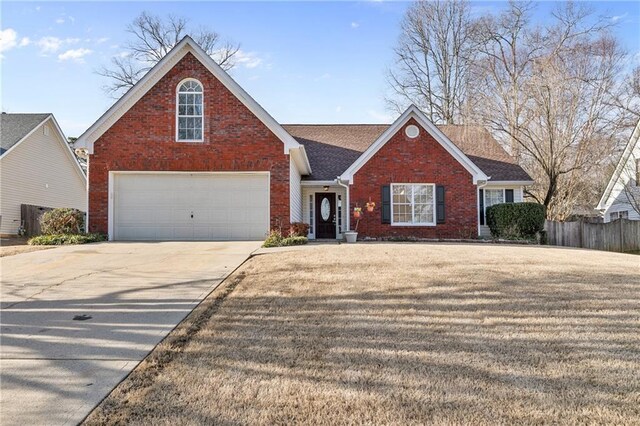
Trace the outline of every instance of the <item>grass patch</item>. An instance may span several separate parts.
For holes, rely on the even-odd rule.
[[[104,241],[108,239],[105,234],[91,233],[89,234],[65,234],[41,235],[33,237],[28,240],[28,245],[70,245],[90,243]]]
[[[545,247],[465,244],[387,244],[312,246],[300,253],[272,252],[250,258],[183,323],[86,419],[88,424],[578,424],[633,424],[640,416],[639,394],[640,384],[640,272],[635,258],[616,253],[589,251]]]

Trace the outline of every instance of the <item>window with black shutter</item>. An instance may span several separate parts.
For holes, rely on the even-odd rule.
[[[438,224],[445,223],[445,187],[440,185],[436,186],[436,216],[437,220],[436,220]]]
[[[381,213],[382,211],[381,218],[383,224],[391,224],[391,203],[390,186],[386,186],[382,186],[381,191],[382,189],[381,200],[382,200],[381,205]]]

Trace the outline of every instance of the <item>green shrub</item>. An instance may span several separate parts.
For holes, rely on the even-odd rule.
[[[66,245],[81,244],[105,241],[107,240],[107,235],[94,233],[92,234],[59,234],[41,235],[33,237],[28,241],[28,245]]]
[[[284,238],[281,243],[282,246],[288,246],[303,245],[308,243],[308,238],[305,236],[289,236],[291,237]]]
[[[283,237],[282,233],[278,230],[272,230],[269,235],[264,242],[262,247],[266,248],[286,246],[302,245],[307,243],[308,241],[307,236],[297,236]]]
[[[486,213],[487,224],[489,227],[493,236],[501,238],[522,238],[531,239],[544,230],[544,226],[546,214],[544,205],[533,203],[505,203],[493,205],[487,208]]]
[[[57,208],[52,210],[45,212],[40,219],[41,233],[46,235],[69,234],[82,234],[84,227],[84,214],[80,210],[69,208]]]
[[[272,230],[269,234],[265,240],[265,241],[262,246],[266,248],[277,247],[281,246],[281,244],[283,237],[280,231],[276,230]]]

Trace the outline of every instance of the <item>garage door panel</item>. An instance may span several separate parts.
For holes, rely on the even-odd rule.
[[[269,229],[269,180],[267,174],[214,174],[162,173],[134,174],[115,174],[114,179],[114,239],[126,240],[258,240],[264,238]]]

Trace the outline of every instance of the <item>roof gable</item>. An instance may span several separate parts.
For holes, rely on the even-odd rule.
[[[94,142],[101,136],[116,122],[189,52],[200,62],[241,102],[283,142],[285,154],[289,154],[291,150],[296,150],[296,156],[302,157],[301,163],[308,165],[303,147],[290,135],[250,96],[190,37],[186,36],[140,80],[111,107],[86,131],[79,138],[75,145],[79,148],[85,148],[92,155]]]
[[[286,124],[282,126],[305,147],[313,170],[312,174],[303,178],[305,180],[319,181],[334,180],[345,172],[358,158],[391,125],[385,124]],[[475,125],[436,125],[476,166],[491,178],[490,182],[506,182],[524,185],[532,184],[533,180],[501,146],[484,127]]]
[[[0,155],[2,155],[23,140],[30,134],[44,121],[52,114],[46,113],[2,113],[0,116]]]
[[[62,131],[53,114],[48,113],[44,114],[5,114],[8,115],[40,116],[45,117],[19,140],[12,145],[8,150],[2,152],[2,159],[20,145],[20,143],[26,140],[45,124],[51,122],[53,129],[51,130],[50,137],[56,140],[56,143],[58,143],[66,154],[67,158],[73,165],[73,167],[82,179],[86,181],[86,176],[73,151],[67,142],[67,138]],[[5,123],[3,119],[2,125],[3,123],[2,133],[5,133]]]
[[[640,146],[640,120],[639,120],[631,136],[611,177],[596,208],[599,210],[605,210],[611,206],[613,200],[611,196],[615,187],[632,155],[635,149]]]
[[[354,176],[359,169],[370,159],[412,118],[426,131],[452,156],[472,175],[473,181],[475,183],[488,180],[488,177],[439,129],[414,105],[411,105],[401,116],[378,137],[353,163],[341,176],[341,179],[353,183]]]

